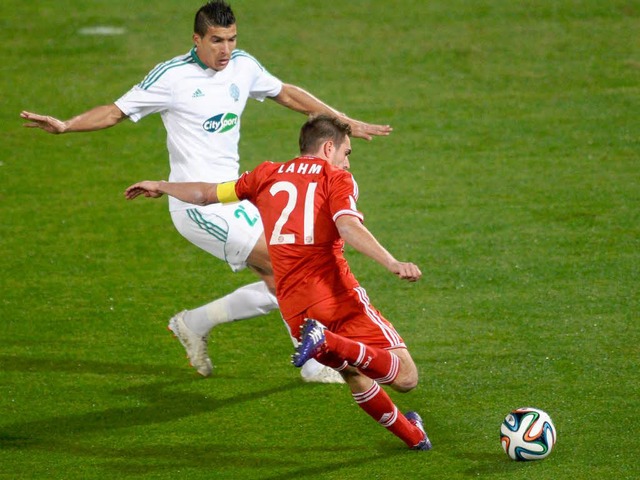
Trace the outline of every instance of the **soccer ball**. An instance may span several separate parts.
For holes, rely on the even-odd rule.
[[[555,427],[549,415],[545,412],[535,408],[526,407],[514,410],[507,415],[502,423],[500,430],[501,434],[500,438],[503,449],[511,459],[519,461],[539,460],[545,458],[551,453],[557,438]]]

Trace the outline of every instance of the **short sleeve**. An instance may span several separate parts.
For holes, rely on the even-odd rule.
[[[165,81],[166,77],[161,78],[157,81],[151,82],[147,80],[150,74],[141,83],[135,86],[114,102],[117,107],[134,122],[135,122],[148,115],[161,112],[170,108],[172,96],[172,90],[169,82]]]
[[[235,183],[235,192],[237,197],[241,200],[247,199],[248,186],[247,185],[247,174],[250,172],[244,172]]]
[[[332,179],[330,189],[330,209],[334,223],[341,215],[349,215],[354,216],[363,221],[364,219],[362,213],[358,211],[356,203],[358,198],[358,187],[356,182],[352,175],[346,171],[342,171]]]
[[[243,50],[237,50],[232,54],[237,60],[243,62],[245,67],[252,71],[253,79],[250,89],[249,97],[262,102],[267,97],[275,97],[280,93],[283,84],[280,80],[271,74],[262,66],[258,60]]]
[[[273,76],[265,70],[258,76],[253,86],[250,94],[251,98],[262,101],[267,97],[274,97],[278,95],[282,89],[283,84],[280,80]]]
[[[268,178],[274,167],[274,163],[266,161],[261,163],[252,171],[243,173],[237,181],[236,184],[235,189],[237,197],[242,200],[248,200],[257,205],[257,197],[260,191],[264,186],[264,183]]]

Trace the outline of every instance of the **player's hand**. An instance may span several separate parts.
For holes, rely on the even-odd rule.
[[[352,130],[352,137],[364,139],[369,141],[375,136],[388,136],[392,132],[393,128],[388,125],[381,125],[371,124],[348,118],[345,120],[350,126]]]
[[[65,132],[67,128],[65,122],[62,121],[54,117],[41,115],[26,111],[21,111],[20,117],[30,122],[24,123],[23,126],[29,128],[39,128],[49,133],[56,134],[60,134]]]
[[[391,267],[391,271],[395,274],[400,278],[411,282],[415,282],[421,278],[422,274],[419,268],[415,264],[408,262],[395,262]]]
[[[160,182],[154,181],[143,181],[132,185],[127,188],[124,193],[126,199],[131,200],[141,195],[150,198],[158,198],[162,197],[163,193],[159,190]]]

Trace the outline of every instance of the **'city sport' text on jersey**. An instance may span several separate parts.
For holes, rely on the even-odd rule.
[[[319,174],[322,170],[322,164],[313,164],[301,163],[297,164],[291,163],[285,170],[285,164],[280,165],[277,173],[286,173],[309,174]]]
[[[205,131],[212,133],[223,133],[230,130],[238,125],[239,118],[237,114],[231,113],[220,113],[208,119],[203,123],[203,127]]]

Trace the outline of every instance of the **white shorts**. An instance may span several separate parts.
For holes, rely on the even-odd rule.
[[[178,232],[190,242],[227,263],[234,272],[238,271],[246,267],[246,261],[263,231],[263,226],[257,208],[247,200],[230,204],[215,204],[202,207],[196,206],[184,210],[170,211],[172,220]]]

